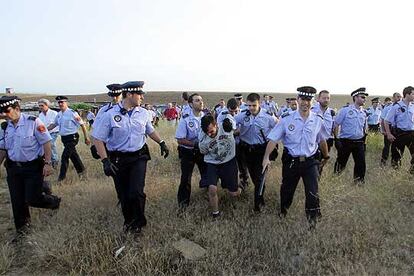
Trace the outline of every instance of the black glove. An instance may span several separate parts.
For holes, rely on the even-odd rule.
[[[103,169],[106,176],[115,176],[118,170],[118,168],[112,163],[111,162],[108,158],[104,158],[101,162],[103,163]]]
[[[342,148],[342,144],[340,140],[339,139],[335,139],[334,144],[335,147],[337,151],[341,149]]]
[[[92,145],[90,148],[91,153],[94,159],[100,159],[100,157],[95,146],[96,145]]]
[[[222,123],[223,129],[226,132],[231,132],[233,130],[233,126],[232,123],[229,118],[225,118]]]
[[[164,158],[167,158],[169,154],[169,150],[165,142],[166,141],[162,141],[159,143],[161,151],[161,156],[164,156]]]

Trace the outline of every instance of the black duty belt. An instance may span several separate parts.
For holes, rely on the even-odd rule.
[[[27,167],[32,165],[39,164],[43,161],[43,158],[40,157],[31,161],[20,162],[18,161],[14,161],[8,158],[7,161],[7,166],[14,167]]]
[[[246,150],[253,152],[251,151],[261,150],[265,149],[267,145],[267,143],[261,144],[254,144],[252,145],[247,143],[243,141],[240,141],[240,146],[243,148],[248,149]]]
[[[140,150],[132,152],[111,151],[109,151],[110,158],[111,157],[121,157],[119,158],[126,157],[131,157],[144,155],[149,153],[148,148],[146,144],[144,144],[144,145]]]
[[[354,139],[340,138],[341,143],[342,142],[357,143],[364,143],[365,141],[364,137],[359,139]]]

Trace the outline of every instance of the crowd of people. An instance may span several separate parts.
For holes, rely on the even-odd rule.
[[[298,182],[302,178],[305,188],[305,213],[312,229],[321,216],[318,185],[324,167],[330,158],[331,149],[335,146],[337,153],[333,172],[338,175],[343,171],[351,154],[354,160],[354,183],[362,186],[365,181],[366,164],[365,159],[367,132],[380,133],[384,136],[384,146],[379,163],[385,167],[391,150],[391,165],[396,168],[401,167],[401,159],[406,146],[412,156],[410,173],[414,175],[414,88],[409,86],[380,103],[378,96],[371,99],[372,104],[368,109],[364,108],[368,95],[364,87],[351,92],[352,101],[338,110],[330,106],[331,96],[327,90],[317,91],[314,87],[306,86],[297,88],[297,97],[286,99],[286,103],[279,107],[271,95],[248,94],[245,101],[241,92],[228,99],[220,99],[219,103],[210,110],[204,106],[202,94],[183,92],[181,106],[170,102],[162,114],[144,102],[144,81],[132,81],[122,84],[107,85],[111,101],[98,109],[97,115],[88,113],[86,118],[92,128],[89,136],[86,124],[79,114],[69,107],[68,98],[64,96],[56,97],[60,112],[52,111],[50,101],[41,98],[38,102],[40,112],[38,117],[22,113],[18,96],[4,96],[0,98],[0,112],[6,120],[2,125],[0,144],[0,161],[5,163],[15,225],[17,232],[24,235],[30,227],[30,216],[29,207],[56,209],[60,206],[61,198],[52,194],[43,180],[61,165],[57,183],[65,181],[70,159],[80,178],[86,178],[84,165],[76,149],[80,137],[78,133],[80,127],[86,145],[91,145],[91,155],[102,162],[104,175],[112,177],[124,219],[124,232],[138,234],[147,223],[145,212],[146,196],[144,192],[147,164],[151,157],[146,141],[148,137],[159,144],[161,156],[169,157],[169,147],[154,128],[161,117],[176,124],[175,138],[177,142],[181,173],[177,194],[178,209],[184,212],[190,203],[192,186],[191,179],[196,164],[201,176],[199,187],[207,190],[212,218],[221,216],[217,191],[219,180],[223,188],[228,190],[233,201],[246,191],[250,181],[254,187],[253,211],[260,212],[265,203],[266,174],[270,163],[280,155],[282,162],[282,184],[280,190],[280,217],[286,216],[293,199]],[[57,152],[56,140],[60,136],[64,148],[60,160]]]

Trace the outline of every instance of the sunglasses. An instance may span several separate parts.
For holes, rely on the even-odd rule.
[[[58,104],[61,104],[65,102],[66,101],[58,101]]]

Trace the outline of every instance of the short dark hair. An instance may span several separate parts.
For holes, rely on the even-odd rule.
[[[321,95],[321,94],[326,93],[326,94],[330,94],[330,92],[326,90],[321,90],[318,95],[319,98]]]
[[[389,97],[387,97],[383,100],[386,101],[391,101],[391,98]]]
[[[398,93],[399,95],[399,92],[398,92],[394,92],[396,93],[393,93],[392,97],[396,97]]]
[[[238,102],[235,98],[231,98],[227,101],[227,105],[226,105],[228,109],[234,110],[235,109],[239,106]]]
[[[194,102],[193,101],[193,97],[197,96],[201,96],[197,93],[193,93],[193,94],[189,96],[188,101],[190,103]]]
[[[214,116],[210,115],[212,114],[207,114],[201,118],[201,128],[205,134],[206,132],[207,134],[208,126],[211,124],[215,124],[216,122]]]
[[[414,87],[410,86],[406,87],[405,87],[403,91],[403,96],[404,98],[407,94],[411,94],[414,89]]]
[[[246,100],[252,102],[256,101],[260,101],[260,95],[257,93],[251,93],[247,96]]]
[[[183,92],[182,94],[182,98],[186,101],[188,101],[189,100],[189,96],[188,92]]]

